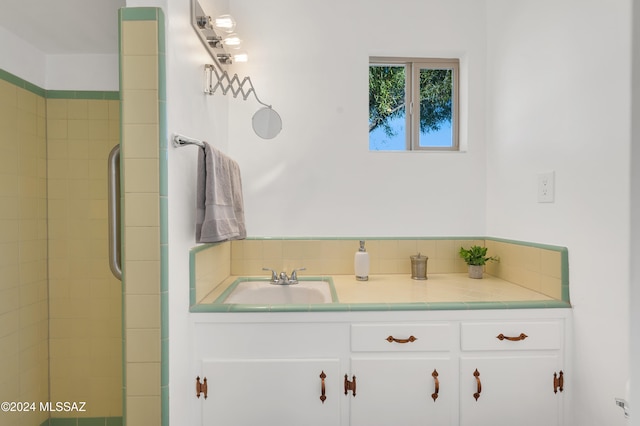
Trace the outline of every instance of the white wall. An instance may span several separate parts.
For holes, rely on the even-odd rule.
[[[483,235],[485,223],[485,166],[484,113],[485,49],[484,2],[475,0],[382,1],[348,1],[244,0],[231,2],[231,9],[250,58],[248,64],[236,64],[230,69],[241,76],[250,75],[260,100],[273,106],[283,119],[283,131],[274,140],[266,141],[256,136],[251,129],[251,117],[260,106],[254,99],[230,101],[229,141],[230,153],[240,164],[242,170],[248,235],[254,236],[360,236]],[[460,153],[396,153],[368,152],[368,56],[460,57],[462,65],[462,143],[468,151]]]
[[[0,27],[0,68],[25,80],[42,88],[45,88],[46,70],[46,58],[45,54],[33,46],[2,27]]]
[[[170,144],[168,149],[169,235],[169,328],[170,348],[169,352],[170,414],[170,424],[181,425],[187,419],[195,399],[184,397],[192,394],[194,371],[188,362],[192,357],[191,347],[193,340],[189,333],[189,250],[195,246],[195,195],[198,148],[194,146],[175,148]],[[228,98],[221,96],[206,96],[203,92],[203,65],[212,61],[191,26],[190,15],[190,2],[182,0],[168,0],[164,6],[167,38],[167,117],[168,137],[179,134],[207,141],[223,151],[229,151],[227,140]],[[224,13],[226,9],[218,4],[216,8],[205,2],[200,2],[208,13],[214,13],[214,9]]]
[[[45,87],[49,90],[84,90],[119,91],[119,61],[118,54],[84,54],[68,55],[70,54],[46,55],[46,80]],[[117,17],[112,18],[117,22]]]
[[[119,91],[118,55],[116,51],[112,54],[48,54],[44,52],[0,25],[0,68],[5,70],[41,88],[48,90],[59,90],[114,91]],[[114,11],[114,16],[109,18],[115,28],[117,28],[117,16]]]
[[[507,0],[487,0],[488,53],[487,92],[488,129],[487,134],[487,235],[561,245],[569,248],[570,287],[575,319],[574,342],[575,355],[567,389],[576,400],[574,425],[625,425],[622,411],[614,405],[614,397],[623,396],[628,375],[629,287],[629,226],[630,80],[631,0],[605,0],[585,2],[581,0],[518,2]],[[537,172],[555,170],[556,200],[553,204],[537,204]]]
[[[640,32],[640,7],[634,4],[633,8],[632,67],[632,135],[631,176],[631,263],[630,312],[630,360],[640,359],[640,310],[632,308],[640,305],[640,219],[640,171]],[[629,402],[634,405],[633,401],[638,401],[640,396],[639,388],[640,380],[640,366],[636,361],[630,364],[631,374],[631,382],[635,385]],[[640,411],[636,409],[630,423],[635,426],[640,426]]]
[[[119,91],[118,55],[97,54],[83,55],[48,55],[0,26],[0,68],[44,89],[52,90]],[[113,16],[115,26],[118,17]]]

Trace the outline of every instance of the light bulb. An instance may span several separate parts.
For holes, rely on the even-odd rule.
[[[235,63],[242,62],[247,62],[248,60],[248,55],[246,51],[240,51],[238,52],[233,54],[233,62],[237,62]]]
[[[242,42],[238,35],[234,33],[227,35],[222,41],[222,43],[227,47],[234,49],[239,49],[242,43]]]
[[[213,26],[214,28],[227,33],[232,33],[236,26],[236,22],[231,15],[222,15],[218,17],[213,21]]]

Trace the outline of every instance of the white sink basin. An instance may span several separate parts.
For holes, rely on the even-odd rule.
[[[240,281],[222,303],[229,304],[315,304],[330,303],[333,301],[331,287],[329,281],[319,280],[301,281],[297,284],[289,285],[282,285],[272,284],[267,281],[249,281]]]

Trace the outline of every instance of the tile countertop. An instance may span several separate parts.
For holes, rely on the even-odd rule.
[[[409,275],[399,274],[382,274],[370,276],[368,281],[357,281],[353,275],[331,275],[339,302],[314,305],[248,305],[215,303],[216,299],[232,284],[240,277],[230,276],[214,289],[197,304],[191,307],[192,312],[320,311],[407,310],[480,309],[547,308],[553,307],[562,308],[571,307],[568,302],[561,301],[498,278],[485,274],[483,279],[470,279],[466,273],[430,274],[427,280],[412,280]]]

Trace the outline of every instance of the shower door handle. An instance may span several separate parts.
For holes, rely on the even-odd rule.
[[[109,265],[112,273],[117,279],[122,280],[121,257],[121,241],[120,198],[120,146],[118,143],[111,151],[108,158],[108,209],[109,241]]]

